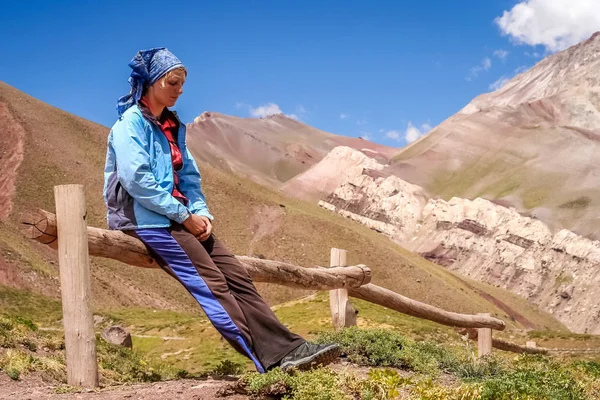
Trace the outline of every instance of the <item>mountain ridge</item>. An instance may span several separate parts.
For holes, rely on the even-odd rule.
[[[248,177],[259,183],[277,187],[301,173],[320,160],[336,146],[345,145],[367,153],[386,163],[399,150],[362,139],[338,135],[323,131],[281,114],[276,114],[261,118],[243,118],[215,112],[205,111],[188,124],[188,145],[197,155],[224,170]]]
[[[400,151],[383,171],[389,175],[395,175],[422,187],[430,194],[448,200],[455,196],[472,199],[480,197],[512,206],[524,214],[541,219],[553,227],[563,227],[592,238],[599,238],[600,222],[597,217],[600,213],[600,167],[595,160],[600,147],[600,35],[596,34],[588,40],[546,58],[527,71],[516,76],[497,91],[480,95],[456,114],[448,118],[426,135]]]

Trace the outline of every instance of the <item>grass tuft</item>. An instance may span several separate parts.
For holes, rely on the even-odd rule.
[[[370,366],[393,367],[434,375],[438,374],[443,371],[455,368],[459,363],[457,355],[453,352],[437,344],[430,342],[417,342],[406,338],[393,330],[377,329],[368,329],[364,330],[354,327],[335,332],[323,332],[316,341],[320,343],[334,342],[340,345],[343,352],[351,362],[361,365]]]

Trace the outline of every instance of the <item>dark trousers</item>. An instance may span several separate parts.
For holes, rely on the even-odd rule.
[[[218,238],[213,235],[202,243],[181,225],[175,224],[170,228],[140,229],[130,233],[142,240],[164,270],[180,282],[198,302],[214,326],[237,351],[251,359],[260,373],[278,364],[283,357],[304,342],[303,338],[289,331],[278,319],[256,290],[247,271]]]

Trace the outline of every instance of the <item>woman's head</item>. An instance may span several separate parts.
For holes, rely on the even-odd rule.
[[[178,98],[183,92],[183,85],[186,79],[187,71],[183,66],[169,71],[161,77],[154,83],[145,90],[143,96],[147,96],[152,103],[155,104],[166,107],[172,107],[176,102]]]
[[[130,107],[138,102],[144,93],[151,93],[163,102],[165,106],[172,106],[182,92],[182,86],[186,76],[185,67],[177,57],[166,48],[154,48],[152,49],[139,51],[129,64],[132,70],[129,80],[131,87],[130,93],[120,98],[117,105],[118,114],[121,115]]]

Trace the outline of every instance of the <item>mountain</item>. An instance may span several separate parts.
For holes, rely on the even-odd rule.
[[[237,254],[285,261],[299,265],[328,265],[331,246],[349,250],[349,263],[364,263],[373,270],[373,282],[415,299],[458,312],[490,312],[506,320],[510,328],[534,327],[563,330],[564,326],[552,317],[505,291],[461,279],[368,229],[347,219],[332,215],[315,204],[290,198],[279,191],[214,167],[210,158],[197,149],[201,143],[198,137],[192,151],[199,163],[203,178],[203,186],[212,212],[215,216],[215,232]],[[3,173],[0,177],[0,205],[0,309],[27,315],[41,303],[40,297],[53,304],[60,298],[56,253],[46,246],[26,240],[18,233],[19,213],[33,206],[54,211],[53,185],[79,183],[84,185],[87,200],[89,225],[105,227],[105,210],[102,198],[103,169],[108,128],[72,115],[42,102],[0,81],[0,163]],[[162,309],[200,313],[198,306],[178,283],[159,270],[152,271],[124,265],[114,261],[93,257],[91,263],[94,310],[126,310],[133,313]],[[306,291],[259,283],[258,288],[271,304],[284,302],[305,295]],[[248,122],[259,126],[276,121],[288,124],[296,122],[275,118]],[[233,117],[222,116],[220,120],[238,121]],[[231,154],[228,147],[221,154]],[[526,322],[514,315],[524,316]]]
[[[388,161],[399,150],[371,142],[367,140],[337,135],[319,130],[299,121],[287,117],[282,114],[271,115],[264,118],[240,118],[215,112],[204,112],[188,125],[188,140],[191,150],[202,159],[224,170],[248,177],[259,183],[276,187],[303,172],[319,161],[335,147],[342,145],[352,147],[384,162]]]
[[[547,57],[532,68],[509,81],[500,90],[477,97],[459,112],[392,158],[390,163],[381,163],[349,148],[336,148],[318,164],[289,181],[285,186],[289,193],[307,191],[321,195],[323,207],[357,221],[391,238],[398,243],[453,271],[516,293],[556,316],[570,328],[578,332],[600,333],[600,316],[597,287],[600,280],[600,242],[594,239],[600,238],[600,164],[597,160],[600,149],[600,32],[587,40],[564,51]]]
[[[513,78],[497,91],[479,96],[456,114],[446,120],[427,135],[404,149],[394,157],[386,172],[423,187],[431,194],[448,200],[454,196],[473,199],[480,197],[514,207],[521,212],[541,220],[554,227],[562,227],[593,238],[599,238],[600,220],[600,164],[597,159],[600,151],[600,32],[587,40],[564,51],[551,55],[527,71]]]

